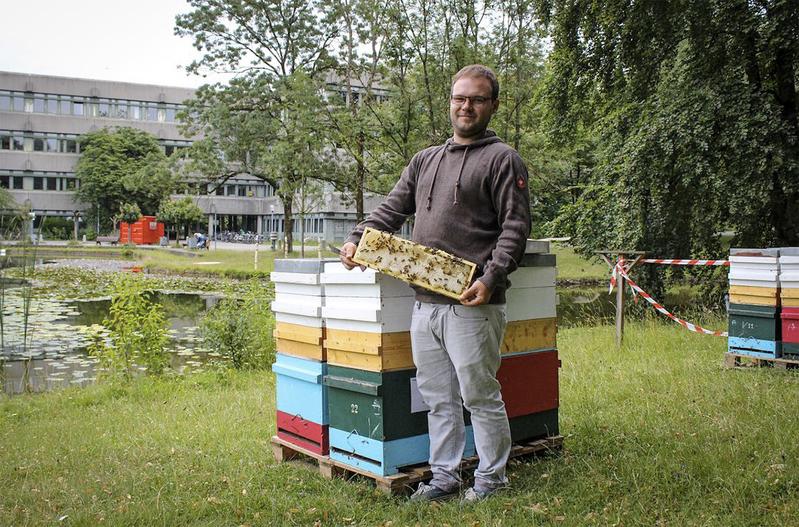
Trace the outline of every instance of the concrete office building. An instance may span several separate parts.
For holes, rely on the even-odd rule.
[[[85,215],[93,205],[76,201],[74,191],[80,184],[75,175],[75,168],[80,154],[77,139],[81,134],[106,127],[133,127],[150,133],[158,139],[167,155],[190,145],[192,139],[181,136],[175,117],[183,101],[193,97],[194,89],[8,72],[0,72],[0,187],[8,189],[16,202],[33,210],[39,222],[45,216],[73,217],[77,211]],[[249,231],[267,237],[273,230],[283,237],[283,214],[281,202],[266,182],[246,174],[239,174],[219,187],[204,183],[191,186],[196,203],[208,216],[208,232]],[[341,241],[354,225],[355,211],[335,193],[327,190],[321,203],[305,216],[305,237],[321,238],[329,242]],[[370,210],[383,198],[370,195],[365,202],[366,210]],[[294,222],[295,235],[300,233],[299,221]]]

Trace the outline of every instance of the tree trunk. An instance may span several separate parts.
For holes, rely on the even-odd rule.
[[[364,205],[365,168],[364,163],[365,140],[363,132],[360,132],[358,136],[357,148],[358,150],[358,159],[356,173],[356,193],[355,197],[356,211],[356,222],[359,223],[363,221],[365,216]]]
[[[293,248],[293,228],[292,205],[292,197],[282,197],[281,199],[284,211],[284,225],[285,249],[288,252],[292,252]]]

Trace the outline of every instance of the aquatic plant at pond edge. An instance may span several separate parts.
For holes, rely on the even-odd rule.
[[[145,289],[144,281],[132,274],[120,274],[112,286],[112,299],[108,317],[102,322],[108,333],[106,338],[100,331],[94,334],[88,350],[90,354],[98,358],[102,376],[114,380],[129,381],[137,367],[152,375],[161,375],[169,362],[167,324],[163,307],[152,300],[152,292]]]
[[[274,361],[274,344],[273,337],[274,319],[270,309],[271,294],[266,285],[258,280],[251,280],[243,295],[239,298],[229,295],[222,299],[205,315],[200,325],[205,348],[218,353],[229,360],[231,365],[237,369],[252,369],[268,367]]]

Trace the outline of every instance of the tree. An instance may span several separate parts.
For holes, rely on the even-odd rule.
[[[86,134],[80,137],[81,153],[76,169],[76,174],[80,181],[76,194],[77,199],[96,206],[91,208],[92,214],[99,214],[101,222],[107,225],[113,215],[123,203],[136,203],[145,214],[154,214],[162,200],[168,197],[175,187],[175,179],[167,163],[167,159],[155,137],[143,131],[130,128],[119,128],[114,130],[104,129]]]
[[[721,249],[720,232],[733,229],[733,245],[780,246],[799,244],[799,133],[796,85],[799,50],[799,2],[768,0],[760,2],[712,0],[706,2],[548,1],[538,1],[550,25],[553,44],[545,97],[550,135],[565,146],[584,129],[596,138],[596,165],[581,197],[573,204],[565,205],[556,223],[557,234],[571,234],[584,250],[603,247],[647,250],[664,257],[716,257]]]
[[[201,208],[194,203],[191,197],[186,196],[178,200],[170,200],[162,202],[157,214],[157,219],[172,227],[178,240],[178,228],[183,227],[188,235],[188,227],[194,224],[201,222],[205,219],[205,215]]]
[[[142,214],[137,204],[133,203],[123,203],[120,207],[118,216],[120,220],[127,223],[128,227],[128,237],[127,235],[128,244],[132,244],[132,224],[138,221]]]
[[[288,250],[292,245],[292,202],[300,181],[318,168],[317,161],[322,155],[322,142],[316,131],[321,126],[317,116],[322,106],[314,79],[330,65],[330,49],[336,32],[331,5],[322,0],[196,0],[192,2],[193,12],[176,16],[176,35],[192,37],[201,57],[188,65],[189,72],[216,71],[236,71],[241,75],[226,86],[207,86],[200,90],[197,100],[187,115],[196,114],[186,128],[204,131],[208,141],[203,153],[221,159],[229,167],[217,181],[221,183],[237,169],[264,179],[273,186],[283,202]]]

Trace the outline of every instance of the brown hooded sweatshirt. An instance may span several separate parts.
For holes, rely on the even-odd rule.
[[[426,148],[415,155],[384,202],[353,230],[347,241],[357,244],[366,226],[395,233],[410,215],[415,214],[412,240],[423,245],[439,249],[476,263],[478,267],[475,277],[492,291],[491,304],[505,303],[505,291],[510,284],[506,276],[515,270],[523,254],[531,226],[527,170],[519,154],[488,130],[482,139],[466,145],[454,143],[451,138],[443,145]],[[421,288],[416,288],[416,300],[442,304],[451,304],[457,301]]]

